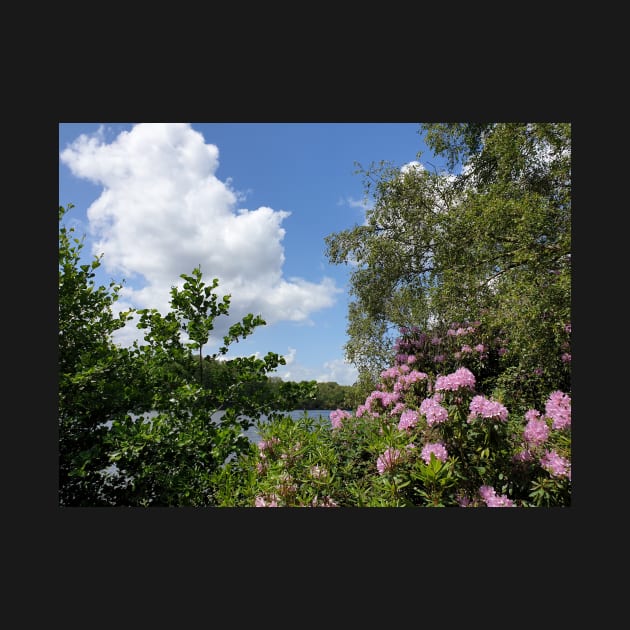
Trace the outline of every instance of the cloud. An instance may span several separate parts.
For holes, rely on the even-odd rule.
[[[425,167],[419,162],[414,160],[407,163],[403,165],[400,169],[401,173],[405,174],[412,171],[419,172],[426,171]]]
[[[325,372],[317,376],[316,379],[319,382],[337,382],[338,384],[351,385],[358,379],[358,370],[353,366],[342,359],[336,359],[325,363],[324,364]]]
[[[286,362],[286,365],[289,365],[293,363],[295,359],[296,352],[297,352],[295,348],[288,347],[288,353],[284,355],[283,356]]]
[[[351,196],[346,196],[348,197],[338,199],[337,206],[347,206],[351,208],[355,208],[359,209],[361,218],[364,225],[366,224],[366,216],[367,212],[373,208],[373,203],[366,198],[359,200],[355,199]]]
[[[88,180],[104,188],[99,197],[87,210],[94,255],[103,253],[103,268],[110,273],[122,275],[127,281],[120,300],[139,308],[154,307],[164,313],[168,312],[171,286],[183,284],[181,273],[189,274],[199,264],[206,284],[219,278],[218,295],[231,294],[230,323],[248,313],[260,314],[269,325],[279,321],[308,322],[311,313],[333,306],[336,294],[343,292],[326,276],[317,283],[298,278],[283,278],[284,250],[282,243],[285,233],[282,223],[291,213],[263,206],[253,210],[237,207],[246,195],[232,189],[230,180],[222,181],[215,176],[219,163],[219,150],[187,123],[142,123],[122,132],[107,143],[104,127],[91,136],[81,135],[60,154],[60,158],[76,177]],[[218,319],[214,333],[223,335],[229,324]]]
[[[330,361],[324,362],[322,367],[318,368],[308,367],[296,361],[296,356],[297,352],[294,348],[288,347],[289,352],[283,355],[286,360],[286,365],[278,367],[274,372],[272,376],[279,376],[285,381],[293,381],[297,382],[314,380],[318,382],[335,382],[341,385],[352,385],[358,380],[358,371],[355,367],[341,359],[335,359]]]
[[[345,204],[352,208],[358,208],[364,211],[370,208],[371,204],[366,200],[357,200],[350,196],[338,202],[338,205],[343,205]]]

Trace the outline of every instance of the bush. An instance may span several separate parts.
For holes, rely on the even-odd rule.
[[[556,389],[547,396],[542,411],[534,408],[512,415],[504,404],[485,389],[480,389],[472,371],[463,365],[446,374],[428,374],[414,368],[419,360],[415,356],[413,361],[399,359],[396,365],[382,372],[378,386],[353,413],[337,410],[331,413],[331,426],[315,424],[307,417],[294,421],[282,416],[260,427],[262,442],[231,470],[225,470],[225,480],[239,475],[247,481],[247,490],[241,489],[245,505],[263,507],[519,507],[569,506],[571,496],[571,400],[569,394]]]

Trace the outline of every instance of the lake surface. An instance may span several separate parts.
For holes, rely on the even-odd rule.
[[[315,419],[321,418],[322,421],[330,423],[330,413],[334,410],[307,410],[308,416]],[[255,426],[251,426],[245,433],[248,438],[255,443],[260,442],[260,436]],[[304,416],[305,410],[301,409],[283,413],[296,420]],[[223,410],[215,413],[211,416],[213,420],[219,420],[225,412]],[[148,419],[155,415],[158,412],[151,412],[143,414],[143,416]],[[263,422],[268,418],[264,414],[259,417]],[[138,418],[134,414],[130,414],[133,419]],[[107,425],[111,427],[111,422],[107,423]]]

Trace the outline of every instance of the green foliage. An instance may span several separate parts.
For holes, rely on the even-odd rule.
[[[113,283],[108,287],[96,287],[94,281],[95,272],[101,264],[100,257],[95,257],[90,264],[80,264],[83,240],[74,237],[74,229],[61,224],[66,214],[73,206],[59,207],[59,282],[58,295],[59,317],[59,375],[58,398],[59,424],[59,501],[61,505],[100,505],[106,502],[103,496],[101,472],[109,463],[106,445],[107,423],[131,410],[139,411],[149,403],[144,393],[144,375],[138,370],[130,352],[116,347],[111,341],[112,333],[123,326],[130,315],[126,310],[115,316],[111,306],[116,302],[121,286]]]
[[[204,284],[199,266],[189,275],[183,273],[184,286],[171,288],[171,309],[165,316],[154,309],[137,310],[137,327],[144,332],[144,343],[122,349],[112,342],[112,334],[132,318],[132,310],[113,316],[112,307],[122,286],[96,287],[93,279],[101,261],[97,256],[90,265],[80,264],[81,241],[61,222],[71,206],[59,208],[59,442],[60,454],[59,501],[62,506],[208,506],[224,499],[225,465],[252,448],[244,433],[260,415],[295,409],[296,402],[315,398],[315,382],[283,383],[272,389],[267,386],[268,375],[286,360],[272,351],[262,358],[248,357],[225,358],[230,345],[252,334],[255,328],[265,323],[261,317],[249,314],[229,328],[218,351],[204,358],[202,352],[218,317],[228,315],[230,295],[219,301],[215,291],[219,280]]]
[[[337,503],[331,498],[339,494],[338,464],[336,454],[329,443],[328,437],[330,428],[326,422],[312,418],[305,412],[304,416],[296,420],[281,414],[274,414],[269,421],[259,424],[258,428],[261,438],[257,448],[252,448],[237,460],[229,463],[223,471],[222,486],[230,491],[223,492],[223,506],[250,507],[254,506],[301,507],[336,507]]]

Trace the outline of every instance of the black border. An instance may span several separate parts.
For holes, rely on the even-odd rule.
[[[59,508],[57,503],[56,412],[56,378],[44,378],[25,392],[29,407],[35,402],[36,410],[19,419],[23,449],[10,449],[11,470],[21,470],[20,479],[11,478],[26,558],[22,561],[47,570],[39,588],[64,590],[61,581],[68,580],[71,609],[78,594],[108,589],[108,596],[132,601],[126,590],[145,583],[188,599],[222,584],[236,591],[276,592],[269,603],[275,615],[286,596],[319,585],[324,589],[312,598],[305,592],[296,601],[333,612],[333,602],[350,584],[385,600],[411,580],[417,602],[423,602],[428,584],[434,593],[488,592],[489,601],[476,603],[478,612],[499,602],[493,597],[508,580],[516,596],[516,586],[542,584],[552,601],[559,591],[553,571],[560,571],[568,590],[593,534],[586,534],[588,508],[606,509],[596,497],[600,481],[589,472],[593,462],[581,446],[590,422],[585,348],[594,304],[584,288],[586,226],[588,175],[583,167],[589,153],[587,123],[576,122],[576,96],[563,69],[564,53],[557,66],[540,68],[544,60],[524,55],[512,60],[509,76],[494,66],[504,54],[487,45],[477,59],[469,60],[465,49],[451,61],[419,55],[413,59],[413,43],[388,57],[367,35],[364,50],[345,49],[333,63],[319,65],[313,56],[305,66],[286,67],[292,50],[276,46],[276,54],[248,55],[246,65],[225,69],[216,61],[206,76],[174,72],[167,64],[164,50],[155,62],[139,66],[136,56],[127,65],[98,64],[89,74],[92,80],[69,80],[58,88],[54,106],[46,107],[47,119],[22,123],[36,132],[28,140],[41,174],[58,173],[58,122],[104,121],[321,122],[377,122],[550,120],[572,122],[576,147],[573,173],[577,202],[574,206],[574,314],[573,319],[574,505],[564,509],[470,510],[335,509],[321,510]],[[25,360],[21,376],[29,383],[34,356],[45,375],[56,375],[56,290],[53,276],[57,226],[50,209],[49,192],[59,195],[55,174],[48,186],[34,186],[29,166],[22,201],[11,210],[26,222],[17,229],[36,242],[21,255],[39,258],[28,281],[27,311],[34,315],[33,326],[25,324],[18,347]],[[514,603],[513,612],[532,605],[520,590],[520,604]],[[62,69],[69,74],[71,56],[68,52]],[[216,595],[205,593],[216,614]],[[369,610],[373,604],[362,597],[362,607]],[[34,202],[33,192],[46,198]]]

